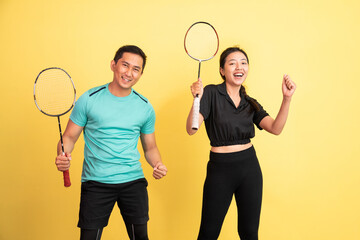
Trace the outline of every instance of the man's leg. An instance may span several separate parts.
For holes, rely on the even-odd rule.
[[[102,233],[103,229],[81,229],[80,240],[100,240],[101,238]]]
[[[123,184],[119,190],[119,193],[117,202],[121,213],[125,223],[130,240],[148,240],[147,226],[148,216],[148,203],[147,182],[144,178]]]
[[[147,223],[145,224],[126,224],[126,227],[130,240],[148,240],[148,234],[147,227]]]
[[[110,215],[117,199],[117,188],[113,185],[100,183],[92,181],[83,182],[81,188],[81,199],[80,206],[78,227],[81,228],[80,240],[100,240],[102,232],[104,227],[107,226]]]

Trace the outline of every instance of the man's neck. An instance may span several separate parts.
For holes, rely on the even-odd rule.
[[[117,85],[113,82],[110,83],[108,88],[109,88],[110,93],[117,97],[124,97],[128,96],[131,92],[131,88],[129,89],[124,89],[120,87],[116,86]]]

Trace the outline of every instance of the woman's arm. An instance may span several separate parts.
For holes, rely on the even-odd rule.
[[[285,125],[288,116],[290,105],[291,99],[296,89],[296,85],[291,79],[288,75],[284,75],[282,84],[283,100],[279,111],[275,119],[274,119],[269,116],[265,117],[260,123],[260,127],[264,129],[268,132],[277,135],[279,135],[282,131]]]
[[[186,125],[186,129],[188,134],[191,135],[195,134],[200,127],[204,119],[201,113],[199,113],[199,125],[198,123],[199,128],[197,129],[192,129],[193,110],[193,104],[188,115]],[[194,98],[195,98],[197,94],[200,100],[203,94],[203,87],[201,79],[197,79],[199,80],[195,82],[191,85],[191,91]]]

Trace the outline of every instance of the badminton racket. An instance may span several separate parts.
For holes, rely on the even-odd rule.
[[[51,67],[43,70],[39,73],[35,81],[34,88],[34,100],[37,107],[43,114],[53,117],[57,117],[60,136],[61,145],[62,149],[62,153],[65,154],[64,148],[61,128],[60,117],[61,116],[69,112],[73,107],[75,102],[76,96],[76,90],[73,82],[69,74],[64,70],[60,68],[56,67]],[[70,180],[69,171],[67,170],[63,172],[64,182],[64,187],[69,187],[71,184]]]
[[[219,38],[217,33],[215,29],[211,24],[207,22],[200,21],[196,22],[189,27],[185,35],[184,42],[184,47],[187,54],[193,59],[199,62],[198,69],[198,80],[200,77],[201,62],[207,61],[211,59],[215,56],[218,51],[219,47]],[[192,129],[197,130],[199,127],[199,118],[200,100],[197,94],[194,99],[193,108]]]

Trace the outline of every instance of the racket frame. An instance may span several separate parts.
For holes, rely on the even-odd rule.
[[[76,99],[76,89],[71,77],[64,69],[57,67],[48,67],[50,68],[43,69],[38,75],[35,80],[33,94],[35,103],[37,108],[44,114],[48,116],[55,117],[57,117],[59,130],[60,135],[60,139],[62,150],[63,155],[65,155],[63,140],[61,127],[60,116],[61,116],[67,113],[74,107]],[[69,78],[70,81],[73,87],[74,93],[74,100],[72,104],[68,110],[60,114],[55,115],[47,113],[41,109],[37,102],[36,97],[36,85],[39,78],[42,73],[49,70],[53,70],[51,69],[55,69],[63,71]],[[67,171],[63,171],[64,185],[66,187],[70,187],[71,185],[69,170],[65,170]]]
[[[188,29],[185,35],[184,40],[184,47],[185,51],[189,57],[190,56],[193,59],[199,62],[198,69],[198,79],[200,79],[200,74],[201,64],[203,61],[207,61],[213,58],[217,53],[219,49],[219,38],[218,34],[216,30],[210,23],[203,21],[200,21],[193,23]],[[212,28],[216,35],[217,39],[217,47],[215,52],[211,57],[204,59],[200,59],[196,58],[190,54],[186,47],[186,38],[189,32],[193,26],[197,25],[198,24],[206,24]],[[198,94],[197,94],[194,99],[193,106],[192,125],[192,129],[194,130],[198,130],[199,126],[199,116],[200,104],[200,100]]]
[[[197,61],[199,61],[199,69],[200,71],[200,66],[201,62],[210,60],[211,59],[216,55],[219,49],[219,37],[217,32],[213,26],[209,23],[204,21],[199,21],[194,23],[188,28],[188,29],[185,35],[184,40],[184,48],[186,53],[193,59]],[[208,58],[204,59],[200,59],[193,56],[189,53],[186,47],[186,38],[189,32],[193,26],[197,25],[198,24],[206,24],[212,28],[216,35],[217,39],[217,47],[215,53]]]
[[[34,85],[33,94],[35,103],[37,108],[44,114],[48,116],[57,117],[64,115],[70,111],[73,107],[75,105],[76,97],[76,89],[73,81],[72,80],[71,76],[63,69],[58,67],[51,67],[44,69],[40,72],[36,78]],[[73,87],[74,91],[74,99],[72,104],[70,108],[66,111],[60,114],[55,114],[57,115],[51,114],[50,114],[42,110],[38,104],[36,98],[36,85],[39,78],[42,73],[49,70],[53,70],[51,69],[57,69],[62,71],[68,76],[71,83]]]

